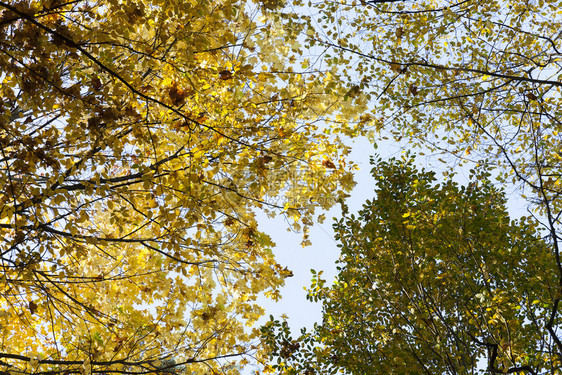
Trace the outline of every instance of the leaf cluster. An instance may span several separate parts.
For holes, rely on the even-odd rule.
[[[348,149],[337,133],[343,129],[353,132],[346,121],[324,133],[314,122],[334,112],[338,98],[319,89],[330,71],[310,69],[297,71],[291,63],[301,51],[300,44],[284,31],[288,24],[273,10],[282,8],[279,1],[45,0],[1,0],[0,5],[0,257],[0,359],[3,370],[21,373],[162,373],[161,361],[171,358],[189,373],[233,373],[256,352],[255,334],[249,328],[264,311],[254,302],[260,293],[278,299],[279,289],[290,272],[275,261],[269,236],[261,231],[255,218],[258,211],[287,216],[290,228],[304,232],[316,217],[316,210],[330,207],[352,187],[351,166],[344,163]]]
[[[536,226],[526,219],[509,220],[504,194],[492,185],[485,170],[474,171],[468,186],[461,186],[449,179],[438,185],[434,173],[416,169],[411,159],[376,162],[372,172],[377,181],[376,195],[357,215],[347,214],[333,225],[342,253],[339,263],[339,274],[331,287],[319,277],[314,278],[309,298],[323,302],[323,323],[297,340],[306,342],[311,335],[315,348],[305,350],[312,361],[302,361],[306,354],[291,355],[289,361],[283,354],[284,325],[271,321],[267,332],[280,373],[290,373],[297,366],[312,366],[314,373],[333,373],[337,370],[353,374],[457,374],[521,372],[537,374],[560,368],[558,349],[547,327],[558,291],[557,269],[549,244],[539,237]]]

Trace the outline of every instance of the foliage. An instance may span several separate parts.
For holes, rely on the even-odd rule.
[[[348,83],[347,97],[362,97],[371,104],[372,110],[361,115],[363,123],[377,130],[382,138],[391,137],[411,147],[418,146],[442,157],[452,170],[463,163],[483,163],[494,170],[499,182],[517,189],[527,201],[534,218],[526,224],[532,233],[540,222],[549,250],[550,264],[557,289],[562,288],[562,262],[560,256],[560,232],[562,204],[561,143],[560,131],[562,73],[560,41],[561,2],[553,0],[538,1],[516,0],[497,1],[463,0],[435,0],[405,1],[383,0],[344,0],[335,2],[309,2],[307,14],[292,18],[292,22],[306,28],[306,46],[325,50],[324,59],[340,80]],[[562,341],[557,330],[561,293],[550,293],[536,298],[543,311],[537,313],[537,336],[529,339],[530,347],[509,342],[505,344],[513,353],[545,353],[528,359],[514,354],[507,360],[501,358],[502,341],[493,341],[494,346],[476,335],[474,341],[487,356],[489,372],[507,371],[532,373],[536,371],[560,372],[558,361],[548,356],[562,355]],[[533,263],[538,256],[531,252],[520,258],[524,264]],[[451,353],[450,367],[462,371],[463,366]],[[520,325],[527,331],[526,323],[534,322],[529,315],[516,315],[528,318]],[[296,0],[294,4],[302,6],[304,1]],[[539,345],[536,337],[541,337],[545,340]],[[450,244],[458,245],[456,237]],[[524,290],[517,289],[519,298]],[[468,358],[468,368],[474,362]],[[426,371],[433,371],[430,363]],[[482,352],[474,358],[483,358]],[[395,302],[389,297],[388,305]]]
[[[530,202],[545,217],[549,209],[558,212],[562,207],[559,197],[562,185],[560,170],[562,158],[560,154],[562,66],[560,23],[562,19],[561,2],[553,0],[540,1],[512,0],[503,1],[457,0],[390,1],[386,0],[346,0],[335,2],[313,2],[308,15],[296,21],[308,25],[307,44],[326,50],[325,61],[338,69],[339,78],[350,83],[349,94],[365,96],[372,104],[372,111],[363,115],[371,126],[389,136],[448,155],[444,160],[455,164],[486,159],[492,165],[498,163],[504,181],[524,186]]]
[[[556,261],[550,245],[537,236],[535,221],[530,219],[511,220],[506,212],[504,195],[491,184],[485,171],[474,171],[468,186],[461,186],[449,179],[437,185],[434,173],[416,169],[410,159],[377,162],[373,170],[377,186],[375,199],[367,202],[357,216],[347,213],[333,225],[342,251],[337,278],[332,286],[326,286],[320,275],[316,275],[308,297],[323,304],[323,322],[311,333],[304,332],[299,339],[292,339],[286,323],[272,320],[262,330],[281,374],[325,374],[341,371],[351,374],[397,374],[558,373],[562,366],[559,349],[550,329],[559,327],[560,319],[552,310],[559,293]]]
[[[262,292],[277,299],[278,289],[290,272],[274,262],[271,239],[259,230],[255,217],[257,210],[287,215],[292,229],[305,231],[315,217],[315,207],[328,208],[351,188],[351,165],[345,165],[346,150],[338,133],[357,134],[341,113],[330,129],[319,129],[315,122],[332,116],[337,108],[338,96],[324,93],[323,86],[339,87],[330,72],[313,66],[299,71],[295,67],[302,48],[279,14],[282,1],[70,0],[0,0],[0,239],[1,272],[0,291],[0,365],[11,373],[146,373],[167,371],[166,361],[174,360],[174,368],[190,373],[236,373],[255,349],[249,327],[263,312],[254,302]]]

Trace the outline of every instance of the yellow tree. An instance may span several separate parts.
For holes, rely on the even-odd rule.
[[[234,373],[255,350],[250,327],[263,312],[254,302],[260,292],[277,299],[279,287],[290,273],[275,262],[270,238],[257,227],[255,211],[286,215],[291,228],[304,230],[314,221],[315,207],[328,208],[351,187],[350,165],[345,165],[346,150],[337,133],[354,134],[341,115],[329,130],[317,129],[316,121],[330,117],[336,107],[337,96],[325,93],[324,84],[338,91],[330,73],[308,68],[297,72],[298,55],[303,51],[279,14],[281,1],[0,0],[0,250],[1,258],[0,303],[0,366],[11,373],[151,373],[155,372]]]

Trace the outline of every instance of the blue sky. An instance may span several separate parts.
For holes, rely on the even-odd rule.
[[[274,252],[279,263],[293,271],[294,277],[286,279],[286,285],[281,291],[282,298],[278,303],[265,299],[259,301],[266,310],[266,317],[272,315],[278,319],[283,313],[289,317],[289,323],[296,334],[303,327],[312,327],[314,322],[321,321],[321,305],[306,300],[306,294],[304,287],[309,287],[312,276],[310,270],[324,271],[323,277],[330,282],[336,275],[336,261],[339,256],[339,250],[333,236],[332,224],[334,216],[340,218],[341,214],[340,206],[336,206],[326,213],[326,221],[321,224],[317,223],[311,228],[310,235],[312,245],[303,248],[300,244],[302,237],[301,233],[290,232],[286,231],[287,225],[283,216],[272,219],[263,216],[259,218],[261,229],[270,235],[276,244]],[[384,158],[400,155],[400,147],[389,144],[376,150],[367,139],[357,139],[353,144],[353,149],[350,159],[357,163],[360,169],[356,174],[355,179],[357,183],[347,203],[351,212],[359,211],[366,199],[372,198],[374,194],[374,180],[370,174],[371,166],[369,162],[370,157],[376,152]]]
[[[312,245],[304,248],[300,244],[303,234],[286,231],[287,224],[282,216],[271,219],[262,214],[258,219],[262,230],[270,235],[277,246],[273,249],[278,262],[293,271],[294,277],[286,279],[286,284],[281,291],[282,299],[277,303],[263,297],[259,302],[266,310],[264,323],[271,314],[277,319],[283,314],[288,315],[288,321],[295,335],[303,327],[311,328],[315,322],[320,322],[322,318],[321,304],[307,301],[304,287],[309,287],[312,276],[310,270],[323,271],[323,278],[330,283],[336,275],[336,261],[339,256],[339,250],[333,235],[332,225],[334,217],[341,218],[341,211],[338,204],[326,213],[326,221],[321,224],[317,223],[311,228],[310,237]],[[374,197],[374,179],[371,175],[370,157],[376,154],[385,159],[399,156],[410,147],[389,140],[384,143],[378,143],[377,150],[365,137],[353,141],[353,150],[350,157],[361,169],[355,173],[356,185],[347,201],[350,212],[357,212],[366,200]],[[527,214],[527,202],[523,201],[516,186],[508,186],[504,184],[508,201],[508,209],[513,219]],[[443,165],[436,157],[422,156],[417,158],[421,167],[435,170],[442,169]],[[460,183],[465,183],[468,179],[470,166],[464,166],[455,169],[457,174],[454,178]]]

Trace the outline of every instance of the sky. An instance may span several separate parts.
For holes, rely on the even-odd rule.
[[[282,266],[286,266],[293,271],[294,276],[285,280],[286,284],[281,290],[282,299],[278,302],[263,298],[259,302],[266,310],[266,321],[270,314],[279,319],[282,314],[288,315],[288,321],[294,333],[298,333],[302,327],[312,328],[313,324],[321,321],[321,304],[307,301],[304,287],[309,287],[312,276],[310,270],[323,271],[323,276],[330,284],[336,275],[336,261],[339,256],[339,250],[335,241],[332,228],[333,218],[341,218],[341,211],[338,204],[326,213],[326,220],[321,224],[315,222],[310,231],[310,238],[312,245],[303,248],[300,244],[302,237],[302,233],[290,232],[286,230],[287,226],[283,217],[267,218],[264,214],[258,218],[262,230],[270,235],[276,245],[273,250],[277,260]],[[364,138],[355,140],[352,144],[353,149],[349,159],[355,162],[360,168],[355,175],[356,184],[347,201],[350,212],[357,212],[366,200],[374,196],[374,180],[370,173],[371,167],[369,160],[372,155],[378,154],[384,159],[400,155],[401,151],[398,145],[387,144],[376,150],[370,142]]]
[[[261,306],[265,308],[265,318],[260,322],[265,323],[272,314],[277,320],[285,313],[288,317],[288,322],[294,334],[298,334],[303,327],[312,328],[315,322],[322,322],[322,304],[307,301],[305,288],[310,286],[312,277],[311,270],[321,271],[329,286],[337,274],[336,263],[340,253],[332,229],[333,217],[341,218],[341,211],[338,204],[326,213],[326,219],[323,224],[315,223],[310,230],[310,238],[312,245],[304,248],[300,245],[302,234],[286,231],[287,224],[282,216],[271,219],[264,215],[258,216],[261,229],[270,235],[276,245],[273,251],[278,262],[293,271],[294,276],[285,280],[286,284],[281,290],[282,299],[277,302],[264,298],[258,301]],[[355,173],[356,184],[347,201],[350,213],[355,213],[361,209],[365,201],[375,196],[375,181],[371,174],[370,156],[377,155],[384,159],[398,157],[409,148],[406,144],[399,144],[393,141],[379,142],[376,150],[366,138],[359,138],[350,143],[354,147],[349,158],[361,168]],[[505,194],[508,199],[508,210],[512,218],[528,215],[527,202],[523,201],[517,188],[513,186]],[[420,167],[438,171],[440,162],[433,156],[418,156],[417,161]],[[454,179],[461,184],[468,182],[470,166],[456,168]]]

